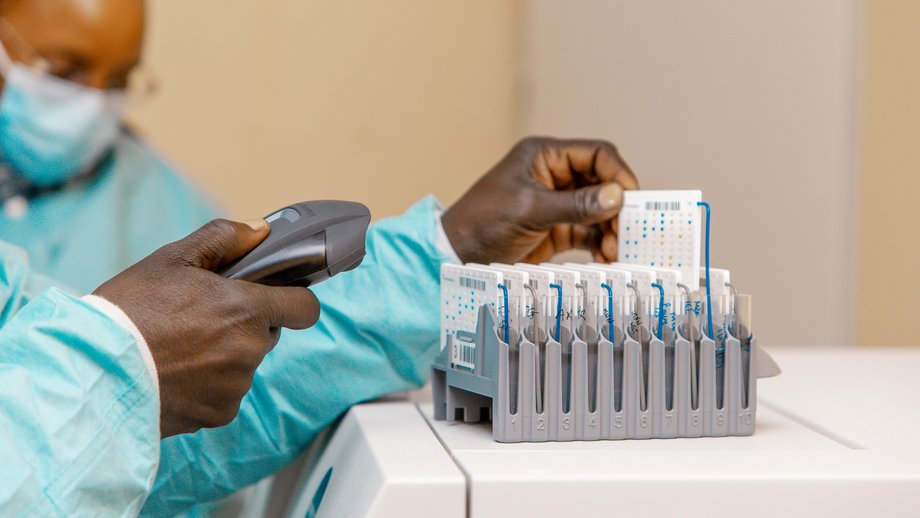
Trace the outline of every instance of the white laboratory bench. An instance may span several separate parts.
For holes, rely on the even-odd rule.
[[[313,468],[303,473],[282,514],[308,517],[322,479],[332,469],[316,517],[366,516],[511,518],[552,516],[733,517],[825,516],[832,517],[920,517],[920,351],[904,349],[774,349],[770,351],[784,372],[778,377],[760,381],[756,433],[747,437],[502,444],[492,441],[490,423],[471,424],[434,421],[430,404],[403,402],[372,403],[356,406],[348,413],[321,454],[309,461]]]

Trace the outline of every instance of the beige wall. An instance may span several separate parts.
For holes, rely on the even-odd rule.
[[[854,154],[858,41],[858,2],[854,0],[694,0],[572,0],[565,2],[538,0],[527,2],[522,62],[527,102],[521,107],[522,131],[596,135],[615,140],[647,189],[699,188],[713,207],[713,265],[730,268],[736,286],[754,295],[756,332],[764,345],[838,345],[851,343]]]
[[[534,132],[605,137],[617,142],[649,188],[701,187],[714,204],[714,259],[733,268],[738,285],[756,294],[758,331],[768,344],[905,343],[920,279],[915,274],[920,244],[911,213],[920,182],[920,148],[915,142],[920,120],[920,3],[910,0],[861,3],[857,0],[656,1],[640,2],[603,0],[430,2],[325,2],[286,0],[201,0],[184,2],[150,1],[149,62],[163,83],[159,96],[134,110],[133,118],[158,146],[238,217],[256,216],[290,201],[334,196],[366,201],[377,216],[397,213],[426,192],[435,192],[447,204],[507,149],[517,135]]]
[[[920,27],[920,3],[913,0],[888,0],[883,2],[866,1],[864,6],[865,20],[864,71],[862,86],[862,152],[860,183],[858,278],[856,295],[857,341],[862,344],[918,344],[916,314],[918,306],[915,297],[920,291],[920,232],[916,227],[920,188]]]
[[[376,217],[398,213],[427,192],[434,192],[447,204],[506,151],[512,140],[512,120],[515,36],[515,2],[432,2],[421,0],[386,2],[323,2],[295,0],[197,0],[192,2],[149,1],[148,61],[163,85],[154,100],[136,107],[132,118],[155,144],[237,216],[261,215],[288,202],[328,197],[361,200],[369,205]]]

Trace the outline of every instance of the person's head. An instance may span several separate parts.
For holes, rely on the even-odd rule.
[[[0,55],[0,159],[22,176],[37,185],[58,183],[95,165],[115,139],[129,77],[140,61],[144,30],[145,12],[143,0],[0,0],[0,42],[4,51]]]
[[[0,40],[13,60],[35,67],[41,59],[48,61],[50,74],[89,87],[101,89],[126,87],[129,74],[139,64],[144,31],[144,0],[0,0]]]

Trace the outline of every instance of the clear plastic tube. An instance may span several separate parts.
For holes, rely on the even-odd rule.
[[[743,390],[742,397],[742,407],[747,408],[751,374],[750,370],[752,333],[752,296],[745,294],[739,294],[735,296],[735,319],[738,337],[741,342],[742,370],[742,386]]]

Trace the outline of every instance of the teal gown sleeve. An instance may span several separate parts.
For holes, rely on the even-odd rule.
[[[144,515],[171,516],[198,503],[214,500],[260,480],[294,459],[318,433],[352,405],[391,393],[421,386],[428,379],[430,364],[439,350],[439,266],[448,259],[436,248],[436,202],[430,196],[415,205],[405,215],[375,223],[367,235],[367,254],[361,266],[313,288],[323,308],[318,324],[307,331],[283,331],[281,340],[257,370],[252,389],[243,400],[238,417],[228,426],[165,439],[161,445],[161,463],[155,486],[143,510]]]
[[[0,511],[0,516],[133,516],[138,513],[156,476],[159,448],[159,404],[155,389],[132,334],[89,304],[54,287],[36,296],[40,278],[30,276],[25,261],[5,245],[0,246],[0,296],[5,297],[0,335]]]
[[[0,240],[0,299],[2,303],[0,310],[0,326],[2,326],[12,318],[15,313],[31,300],[47,289],[58,285],[49,278],[36,273],[30,269],[27,254],[21,249]]]

